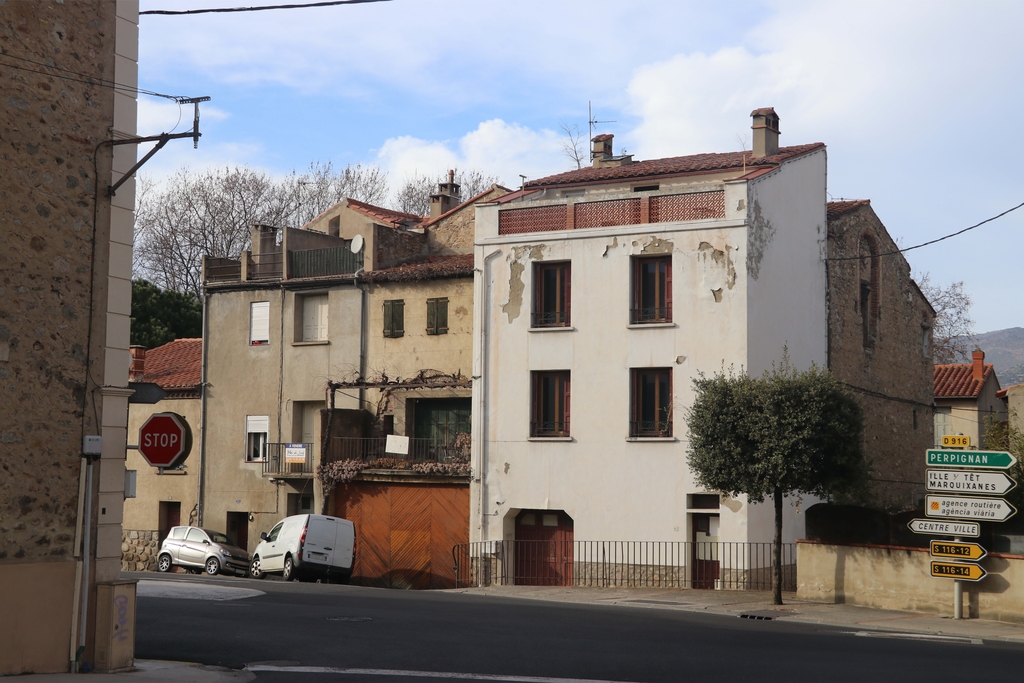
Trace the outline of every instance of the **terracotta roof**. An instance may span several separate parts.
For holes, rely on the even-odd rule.
[[[613,134],[605,133],[603,134],[599,134],[593,137],[592,140],[593,142],[602,141],[610,139],[613,139]]]
[[[975,380],[973,376],[973,364],[940,364],[934,366],[934,397],[939,398],[977,398],[980,394],[981,390],[985,383],[994,372],[994,366],[990,364],[983,364],[983,375],[980,381]]]
[[[743,168],[774,167],[787,160],[824,148],[824,142],[780,148],[778,154],[756,159],[748,152],[710,153],[634,162],[623,166],[587,167],[527,182],[526,187],[537,187],[578,184],[635,178],[669,176],[718,172]]]
[[[827,219],[831,220],[864,206],[870,206],[870,200],[846,200],[842,201],[827,202]]]
[[[750,115],[751,117],[758,116],[772,115],[776,114],[774,108],[770,107],[764,108],[759,108],[752,111]]]
[[[1005,400],[1008,394],[1008,391],[1017,387],[1024,387],[1024,383],[1011,385],[1005,388],[998,390],[996,394],[997,398]]]
[[[144,363],[143,381],[155,383],[165,390],[176,389],[197,389],[202,383],[202,338],[185,338],[176,340],[147,351]]]
[[[423,221],[427,217],[402,212],[380,207],[350,198],[346,200],[349,207],[374,219],[394,225],[414,223],[412,224],[417,224]]]
[[[435,218],[431,218],[422,223],[420,227],[427,227],[453,214],[467,206],[476,202],[486,195],[497,190],[503,190],[507,193],[512,191],[498,184],[492,184],[490,187]]]
[[[474,254],[455,254],[453,255],[436,255],[424,257],[407,263],[388,268],[364,272],[361,279],[367,282],[389,282],[410,281],[464,277],[472,277],[474,265]]]

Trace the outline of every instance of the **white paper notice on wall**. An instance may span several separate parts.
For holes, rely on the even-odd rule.
[[[386,440],[385,451],[387,454],[408,455],[409,449],[409,437],[405,436],[387,435]]]

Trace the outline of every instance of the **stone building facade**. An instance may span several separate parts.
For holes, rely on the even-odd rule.
[[[0,614],[0,675],[66,671],[86,662],[95,670],[131,666],[134,637],[134,587],[120,582],[121,520],[124,489],[134,196],[134,181],[128,181],[110,198],[107,189],[135,164],[136,144],[118,144],[135,134],[138,36],[137,1],[83,0],[68,3],[0,2],[0,42],[3,46],[0,88],[5,123],[0,129],[0,437]],[[113,593],[127,601],[126,626],[117,639],[95,631],[110,614]]]
[[[874,504],[905,510],[917,504],[924,494],[925,450],[933,446],[933,368],[931,334],[935,313],[911,276],[910,266],[867,200],[830,202],[827,207],[828,229],[828,365],[837,378],[855,395],[865,414],[864,451],[871,463]]]

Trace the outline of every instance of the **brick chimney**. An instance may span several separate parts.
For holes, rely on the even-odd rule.
[[[757,109],[751,112],[753,136],[753,151],[752,156],[756,159],[777,154],[779,147],[779,118],[772,107]]]
[[[138,345],[132,345],[129,349],[131,360],[129,371],[129,381],[144,381],[144,371],[146,352],[146,347]]]
[[[623,155],[615,156],[613,153],[613,134],[600,134],[592,138],[592,146],[591,157],[593,167],[605,167],[629,165],[632,161],[632,155]]]
[[[984,375],[984,365],[985,353],[979,348],[972,352],[972,361],[973,379],[977,381],[981,381]]]
[[[448,183],[438,183],[438,192],[430,196],[430,218],[436,218],[445,213],[456,206],[460,203],[460,185],[455,182],[455,170],[448,170]]]

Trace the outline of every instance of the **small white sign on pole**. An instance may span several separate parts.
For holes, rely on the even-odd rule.
[[[405,436],[387,435],[386,439],[385,450],[386,454],[403,455],[408,455],[409,451],[409,437]]]

